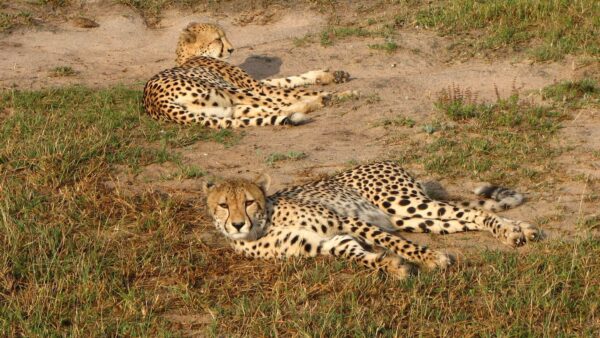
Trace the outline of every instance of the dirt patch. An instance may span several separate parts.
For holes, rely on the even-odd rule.
[[[343,102],[315,112],[311,123],[293,128],[263,128],[249,129],[240,143],[229,147],[211,142],[199,142],[180,150],[185,162],[202,168],[212,175],[252,175],[267,171],[273,178],[273,190],[367,161],[386,158],[406,144],[387,142],[389,134],[378,122],[401,114],[419,123],[434,115],[433,103],[436,93],[452,84],[477,91],[481,100],[494,100],[497,92],[506,97],[516,88],[521,92],[534,94],[537,90],[556,81],[581,77],[583,72],[573,57],[560,62],[538,64],[519,59],[453,61],[445,52],[448,41],[431,33],[414,29],[401,30],[397,38],[399,49],[392,54],[367,48],[371,40],[364,38],[349,38],[326,48],[315,42],[299,48],[295,40],[320,31],[326,26],[326,17],[313,12],[289,13],[278,10],[251,11],[232,17],[213,16],[208,13],[191,14],[172,11],[165,13],[159,27],[151,30],[136,12],[128,7],[109,5],[85,12],[96,24],[79,25],[68,22],[16,32],[0,38],[4,56],[0,61],[0,88],[34,89],[75,84],[102,87],[120,83],[141,85],[155,73],[174,64],[174,48],[179,31],[191,21],[216,22],[224,27],[237,50],[229,62],[239,65],[258,78],[291,75],[319,68],[344,69],[354,77],[351,82],[336,86],[335,90],[360,90],[363,98]],[[578,219],[597,210],[598,202],[589,196],[600,178],[600,159],[594,153],[600,150],[599,118],[597,109],[584,109],[573,120],[566,122],[559,138],[568,151],[560,158],[562,178],[543,183],[549,186],[541,191],[533,187],[526,206],[509,212],[508,216],[540,223],[551,239],[580,233]],[[119,177],[119,183],[141,189],[152,188],[175,194],[199,195],[198,180],[174,179],[170,176],[180,169],[167,165],[144,168],[140,175]],[[458,248],[502,248],[486,234],[462,234],[453,236],[413,236],[419,241],[458,252]],[[302,151],[306,158],[268,163],[270,154]],[[405,128],[398,132],[397,139],[426,139],[427,135],[418,128]],[[456,195],[465,195],[464,187],[474,183],[441,180]],[[73,71],[69,76],[52,76],[52,69],[69,66]],[[422,168],[407,168],[423,177]]]

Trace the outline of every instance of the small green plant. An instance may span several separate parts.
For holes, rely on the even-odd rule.
[[[53,7],[53,8],[69,6],[72,1],[73,0],[37,0],[38,3],[42,5],[47,5]]]
[[[443,89],[438,95],[437,101],[435,103],[437,108],[445,112],[448,116],[454,120],[468,119],[476,116],[478,108],[482,108],[477,103],[477,94],[472,92],[469,88],[463,90],[457,85],[453,84],[450,86]]]
[[[303,152],[290,151],[286,153],[273,153],[268,156],[266,160],[267,164],[270,166],[272,166],[277,162],[290,160],[295,161],[303,159],[307,157],[308,156],[307,154]]]
[[[50,70],[50,75],[54,77],[67,77],[74,76],[78,74],[79,73],[72,68],[73,67],[67,66],[58,66]]]
[[[387,42],[379,44],[374,44],[368,45],[369,48],[379,50],[385,51],[389,53],[396,51],[399,47],[396,42],[392,41],[387,41]]]
[[[323,46],[329,46],[333,45],[333,43],[331,35],[328,31],[322,31],[320,35],[320,44]]]
[[[374,94],[371,94],[363,96],[366,103],[368,104],[372,104],[377,103],[381,101],[381,97],[376,93],[372,93]]]
[[[374,33],[362,28],[358,27],[330,27],[325,30],[321,32],[321,37],[320,41],[322,46],[329,46],[333,45],[334,41],[338,39],[341,39],[353,36],[360,37],[364,37],[373,36]]]
[[[183,177],[189,179],[202,177],[206,175],[206,171],[201,168],[194,165],[185,165],[181,167],[181,172]]]
[[[360,99],[360,95],[357,93],[352,92],[348,94],[340,95],[333,96],[331,100],[331,104],[339,104],[350,101],[355,101]]]
[[[411,118],[399,115],[400,116],[394,117],[396,118],[385,119],[381,121],[377,124],[385,127],[390,127],[388,126],[395,127],[402,126],[411,128],[415,126],[416,122]]]
[[[297,37],[293,39],[293,43],[295,47],[304,47],[309,44],[313,42],[313,36],[310,34],[306,34],[306,35],[300,38],[297,38]],[[321,43],[324,45],[326,45],[322,43],[324,42]]]

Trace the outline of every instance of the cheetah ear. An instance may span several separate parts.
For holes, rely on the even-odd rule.
[[[265,196],[267,192],[271,183],[271,178],[268,174],[264,173],[263,173],[255,179],[254,183],[258,185],[265,194]]]
[[[203,181],[202,184],[202,190],[205,196],[207,196],[210,191],[214,188],[215,184],[214,182],[210,181]]]
[[[196,34],[188,29],[195,23],[191,23],[190,25],[183,30],[181,36],[182,40],[186,43],[192,43],[196,41]]]

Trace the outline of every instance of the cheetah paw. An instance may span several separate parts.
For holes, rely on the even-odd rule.
[[[360,92],[356,90],[348,90],[340,92],[334,93],[324,92],[322,96],[322,101],[321,101],[323,106],[331,106],[343,101],[350,99],[359,98],[360,96]]]
[[[405,279],[415,273],[414,266],[406,263],[404,259],[394,255],[387,255],[389,256],[382,257],[379,263],[381,264],[383,270],[388,274],[395,278],[400,279]]]
[[[335,97],[339,100],[349,99],[352,98],[356,98],[360,97],[360,91],[356,90],[346,90],[344,91],[343,91],[335,93]]]
[[[422,261],[424,266],[429,269],[440,269],[444,270],[453,264],[455,260],[453,256],[448,254],[436,251],[432,251],[430,256],[426,260]]]
[[[504,242],[508,245],[514,247],[524,246],[527,242],[538,241],[543,239],[543,232],[536,227],[528,223],[524,222],[517,222],[513,221],[513,225],[509,226],[506,230],[504,234]]]
[[[350,78],[350,73],[343,71],[334,71],[332,72],[326,69],[319,71],[313,71],[317,73],[315,83],[324,85],[332,83],[341,83],[348,82]]]
[[[285,120],[284,120],[282,124],[284,125],[288,125],[295,126],[304,124],[310,121],[310,119],[306,114],[298,112],[296,112],[287,116]]]
[[[333,72],[334,79],[333,82],[336,83],[344,83],[349,81],[350,79],[350,75],[348,72],[340,70]]]

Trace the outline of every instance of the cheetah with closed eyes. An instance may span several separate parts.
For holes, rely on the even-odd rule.
[[[177,47],[177,67],[165,70],[152,77],[144,87],[143,102],[146,112],[155,119],[187,124],[196,123],[211,128],[243,128],[247,126],[276,125],[295,125],[304,123],[309,120],[305,114],[322,106],[332,98],[331,92],[314,91],[298,87],[313,84],[325,84],[345,82],[349,80],[349,73],[342,71],[330,72],[326,70],[311,71],[301,75],[278,79],[255,80],[243,70],[224,61],[234,50],[222,29],[214,24],[191,23],[181,33]]]
[[[479,188],[476,193],[489,199],[469,202],[436,201],[426,195],[420,184],[398,165],[392,162],[380,162],[359,166],[331,177],[303,185],[283,189],[270,196],[265,195],[270,181],[265,176],[255,182],[237,178],[206,187],[207,207],[217,229],[228,237],[234,249],[251,257],[270,258],[328,255],[344,258],[400,278],[407,277],[412,267],[408,262],[415,262],[429,268],[445,268],[452,263],[451,256],[411,242],[398,235],[397,231],[418,232],[444,234],[475,230],[488,231],[503,242],[512,246],[521,246],[527,242],[541,239],[541,231],[528,223],[506,219],[491,212],[504,210],[522,204],[523,196],[505,188],[489,186]]]

